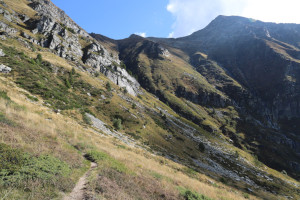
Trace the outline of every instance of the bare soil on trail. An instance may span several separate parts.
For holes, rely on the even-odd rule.
[[[86,186],[87,182],[87,178],[88,178],[92,170],[94,170],[97,166],[97,164],[93,162],[91,162],[91,165],[89,170],[80,178],[75,187],[74,187],[72,192],[64,197],[63,200],[82,200],[86,199],[87,190]]]

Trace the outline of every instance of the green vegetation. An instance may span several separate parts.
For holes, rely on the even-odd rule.
[[[61,181],[67,181],[70,174],[71,173],[70,168],[66,163],[52,156],[48,155],[33,156],[19,149],[16,149],[9,146],[1,143],[0,146],[0,155],[1,159],[0,168],[0,185],[5,186],[13,185],[17,187],[27,182],[34,181],[41,181],[45,184],[48,185]],[[63,188],[66,189],[71,189],[69,188]]]
[[[33,96],[26,93],[25,96],[29,99],[35,102],[39,101],[38,100],[38,98]]]
[[[205,196],[201,194],[199,194],[196,192],[194,192],[188,189],[184,188],[179,188],[179,190],[181,194],[184,198],[186,200],[212,200],[212,199]]]
[[[95,162],[102,166],[103,167],[108,167],[113,169],[121,173],[129,173],[129,171],[126,166],[122,163],[113,158],[109,155],[106,153],[94,150],[89,150],[85,155],[86,159],[91,160],[89,161]]]
[[[4,99],[8,101],[10,101],[12,100],[8,97],[7,92],[4,91],[0,91],[0,98]]]
[[[108,92],[110,92],[112,89],[110,82],[107,82],[105,86]]]
[[[114,119],[113,120],[113,126],[116,127],[114,128],[118,130],[122,129],[122,120],[120,118],[116,118]]]
[[[82,117],[84,122],[88,125],[92,125],[92,121],[91,120],[86,114],[87,113],[82,113]]]
[[[59,73],[55,74],[54,75],[52,66],[49,62],[43,61],[42,57],[39,53],[35,60],[30,58],[23,53],[19,53],[15,48],[7,47],[9,48],[4,48],[7,57],[3,57],[1,61],[6,64],[10,66],[19,66],[14,68],[14,70],[17,74],[16,79],[16,83],[33,94],[41,96],[46,102],[56,109],[65,110],[76,108],[85,108],[91,106],[91,101],[85,97],[88,90],[94,97],[101,96],[102,91],[93,87],[89,84],[85,82],[81,79],[79,73],[78,75],[73,67],[71,71],[68,71],[61,67],[55,67]],[[28,96],[29,100],[30,99],[34,101],[37,99]],[[68,90],[73,86],[74,90]],[[4,93],[1,95],[5,95]]]

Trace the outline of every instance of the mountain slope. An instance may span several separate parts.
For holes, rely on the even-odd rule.
[[[0,154],[4,161],[0,163],[0,198],[15,199],[60,199],[72,190],[78,180],[89,168],[90,162],[96,162],[98,167],[90,171],[84,195],[88,199],[187,199],[191,197],[201,199],[283,199],[287,196],[298,199],[299,183],[288,176],[266,167],[245,149],[239,149],[233,146],[232,142],[247,146],[241,141],[233,141],[229,139],[230,134],[239,125],[240,111],[230,95],[231,90],[247,94],[244,87],[228,74],[226,70],[212,60],[207,59],[205,53],[197,52],[192,60],[200,65],[195,67],[189,54],[175,48],[135,36],[121,41],[115,41],[105,37],[93,34],[98,40],[91,37],[63,12],[48,0],[5,0],[1,5],[0,75],[0,115],[1,133]]]
[[[268,23],[240,17],[233,17],[219,16],[205,28],[186,37],[175,39],[165,39],[149,38],[152,40],[178,48],[187,53],[191,58],[190,63],[197,69],[202,65],[200,73],[207,73],[204,65],[205,59],[201,58],[194,59],[198,52],[204,52],[208,58],[217,62],[225,70],[227,74],[238,82],[243,88],[245,92],[231,91],[225,93],[241,108],[239,112],[243,113],[246,123],[240,123],[238,132],[243,132],[250,138],[246,141],[254,149],[256,149],[260,159],[271,166],[279,170],[287,170],[297,178],[299,175],[299,119],[299,92],[300,90],[298,82],[299,76],[299,51],[298,47],[300,38],[299,33],[300,26],[295,24],[280,24]],[[260,145],[251,145],[251,143],[257,141]],[[233,134],[232,139],[237,138]]]

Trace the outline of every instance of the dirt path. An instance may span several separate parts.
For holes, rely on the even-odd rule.
[[[87,184],[87,179],[91,172],[91,171],[97,167],[97,164],[93,162],[92,161],[90,169],[80,178],[73,190],[70,194],[65,196],[63,200],[81,200],[85,199],[85,195],[86,189],[85,185]]]

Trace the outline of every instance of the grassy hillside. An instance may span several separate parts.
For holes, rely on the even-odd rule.
[[[66,193],[70,192],[78,179],[88,168],[89,164],[83,155],[88,154],[93,161],[98,162],[97,170],[90,175],[88,187],[91,195],[96,198],[105,197],[112,200],[117,196],[121,198],[126,197],[134,199],[186,199],[190,194],[205,199],[201,194],[214,199],[242,199],[249,196],[239,192],[233,193],[230,188],[190,169],[159,156],[154,155],[142,149],[127,146],[111,137],[106,136],[92,129],[82,125],[77,121],[65,115],[61,115],[54,112],[46,106],[41,105],[42,99],[32,100],[33,95],[15,84],[5,77],[1,77],[0,84],[1,96],[0,100],[1,122],[1,139],[0,152],[2,160],[1,165],[1,184],[0,197],[7,199],[53,199],[60,198]]]

